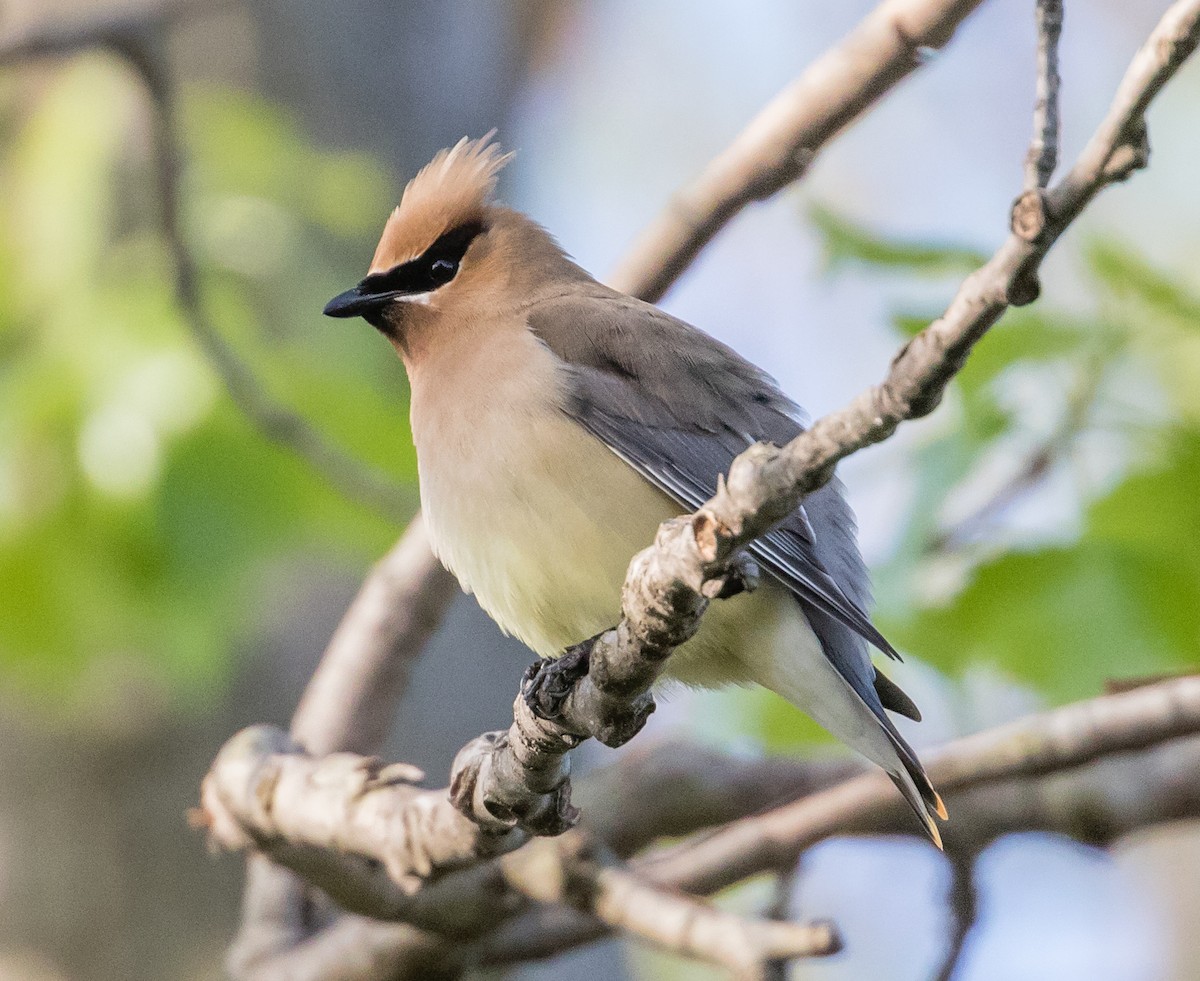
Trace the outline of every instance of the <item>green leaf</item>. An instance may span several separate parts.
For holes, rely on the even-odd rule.
[[[1168,317],[1187,330],[1200,330],[1200,296],[1193,292],[1128,249],[1111,240],[1095,242],[1087,251],[1087,259],[1098,283],[1116,295],[1137,300],[1150,308],[1160,316]]]
[[[1110,543],[1086,541],[1075,547],[1005,555],[980,568],[969,586],[949,606],[920,613],[907,623],[892,627],[893,640],[944,670],[960,671],[973,662],[992,663],[1062,700],[1097,694],[1107,679],[1153,674],[1194,657],[1200,620],[1200,593],[1195,582],[1181,580],[1173,563]]]
[[[1180,428],[1170,433],[1162,460],[1154,467],[1131,476],[1089,509],[1088,533],[1098,539],[1168,561],[1175,565],[1180,578],[1200,581],[1200,508],[1198,498],[1200,483],[1200,431]]]
[[[836,270],[855,263],[872,267],[929,275],[939,275],[965,272],[981,266],[987,258],[979,251],[959,245],[923,242],[879,235],[824,206],[814,204],[809,210],[809,217],[822,241],[827,269]]]

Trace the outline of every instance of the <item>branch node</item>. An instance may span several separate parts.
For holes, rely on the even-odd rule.
[[[1127,139],[1116,147],[1105,165],[1103,176],[1106,183],[1124,182],[1135,172],[1148,166],[1150,157],[1150,144],[1147,127],[1144,120],[1138,120],[1131,129]]]
[[[1008,304],[1014,307],[1020,307],[1031,304],[1039,298],[1041,288],[1039,278],[1034,270],[1027,270],[1016,275],[1008,285],[1006,293],[1006,299]]]
[[[1047,197],[1041,188],[1033,188],[1022,193],[1013,203],[1010,219],[1010,227],[1013,233],[1030,244],[1039,244],[1043,239],[1047,224],[1050,218]]]
[[[609,748],[618,748],[633,739],[645,725],[649,717],[656,710],[656,703],[651,693],[647,690],[621,711],[606,715],[594,735],[597,740]]]

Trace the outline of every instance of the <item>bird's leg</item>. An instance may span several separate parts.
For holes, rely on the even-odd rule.
[[[542,658],[527,668],[523,677],[521,688],[522,695],[533,714],[547,721],[556,721],[561,715],[565,700],[577,682],[588,674],[592,647],[603,632],[568,648],[557,658]]]

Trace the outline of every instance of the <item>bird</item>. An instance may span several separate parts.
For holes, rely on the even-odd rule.
[[[542,225],[495,200],[498,174],[511,158],[490,135],[442,150],[407,184],[383,231],[366,277],[328,302],[323,313],[336,318],[362,317],[392,343],[407,372],[421,503],[432,546],[437,556],[501,629],[547,660],[615,625],[621,614],[621,587],[632,556],[651,543],[661,522],[695,510],[711,497],[736,456],[758,440],[785,445],[804,429],[804,413],[767,374],[719,341],[657,307],[605,286],[576,264]],[[855,518],[836,479],[811,494],[782,522],[747,548],[763,574],[760,587],[710,605],[696,634],[671,654],[665,678],[699,688],[757,684],[774,691],[887,773],[937,846],[946,810],[920,762],[887,713],[921,719],[916,705],[871,661],[868,644],[892,658],[899,654],[871,623],[869,578],[859,551]]]

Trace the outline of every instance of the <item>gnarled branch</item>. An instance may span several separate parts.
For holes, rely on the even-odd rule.
[[[1139,828],[1200,814],[1200,676],[1168,681],[1062,708],[956,741],[925,757],[930,775],[942,791],[952,815],[944,839],[947,856],[958,862],[977,854],[1001,836],[1018,831],[1050,831],[1103,847]],[[804,849],[836,834],[919,833],[887,779],[872,771],[770,810],[732,822],[707,835],[634,860],[630,867],[643,880],[703,896],[756,874],[791,869]],[[486,964],[547,957],[603,936],[608,930],[597,918],[556,907],[530,910],[496,930],[482,942],[479,956]]]

